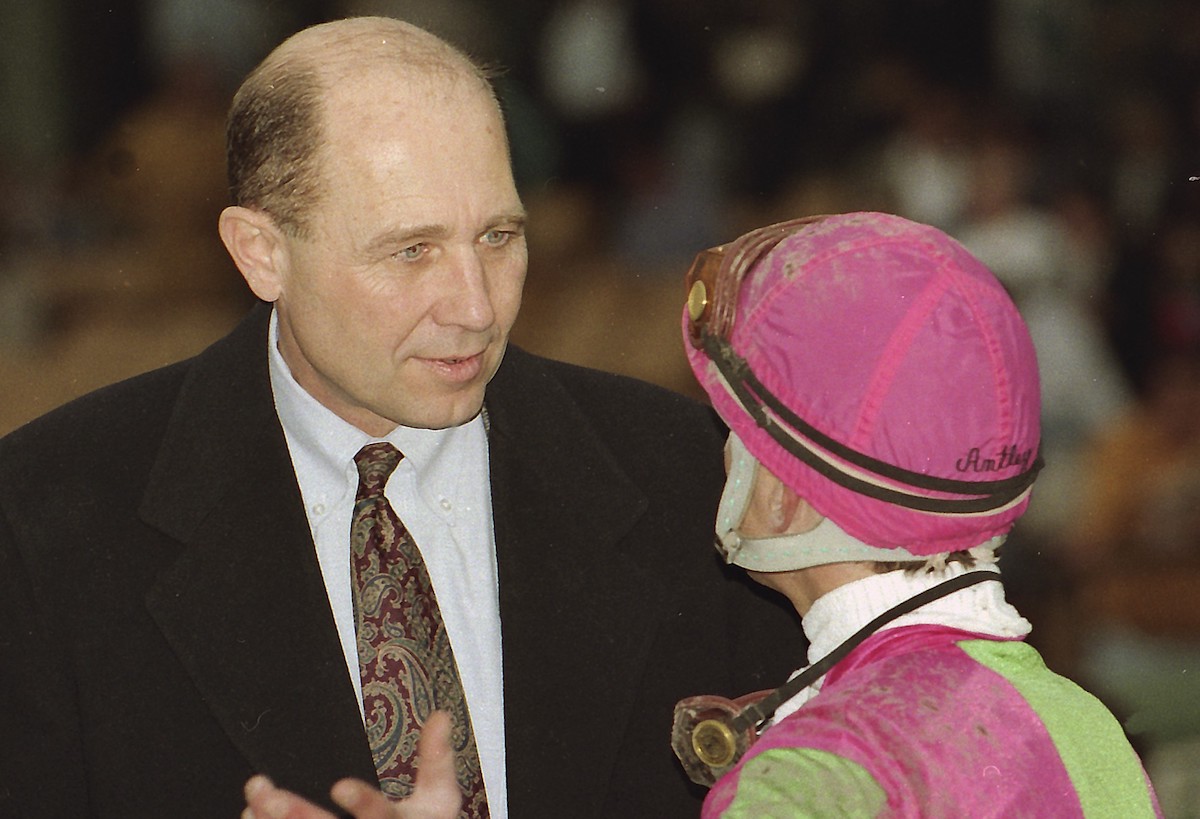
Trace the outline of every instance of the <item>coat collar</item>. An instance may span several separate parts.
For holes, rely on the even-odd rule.
[[[272,404],[265,353],[268,307],[260,306],[231,334],[196,358],[181,391],[143,498],[142,519],[187,546],[146,596],[149,610],[228,736],[253,766],[289,787],[324,800],[335,777],[375,775],[353,692],[340,647],[284,437]]]

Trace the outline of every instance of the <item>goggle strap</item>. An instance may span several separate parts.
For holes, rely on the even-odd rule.
[[[778,443],[820,474],[846,488],[872,498],[919,511],[951,515],[971,515],[995,512],[1021,501],[1028,492],[1043,464],[1040,453],[1029,470],[1003,480],[971,482],[916,473],[876,459],[850,448],[818,430],[793,412],[766,388],[727,341],[707,332],[702,338],[703,349],[718,369],[730,391],[756,423]],[[834,456],[873,475],[920,490],[979,496],[972,498],[936,498],[904,492],[852,474],[824,457],[800,437],[813,442]]]

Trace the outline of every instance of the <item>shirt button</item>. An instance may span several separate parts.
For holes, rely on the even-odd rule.
[[[325,504],[318,503],[313,506],[312,510],[314,514],[319,516],[324,514],[326,510]]]
[[[446,498],[442,498],[440,501],[440,505],[443,510],[448,511],[452,510],[452,504],[450,500]]]

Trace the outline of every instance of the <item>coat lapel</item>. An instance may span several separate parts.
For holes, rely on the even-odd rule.
[[[499,566],[510,812],[515,816],[533,815],[534,805],[570,805],[572,816],[599,816],[602,805],[586,802],[607,790],[619,744],[654,635],[652,627],[667,602],[639,555],[622,552],[621,541],[647,508],[647,500],[616,464],[572,399],[536,359],[512,349],[488,392],[493,509]]]
[[[260,308],[229,337],[198,357],[184,386],[143,500],[142,518],[185,546],[146,597],[149,610],[230,739],[252,765],[288,787],[323,800],[336,777],[350,775],[369,779],[375,775],[354,693],[340,647],[286,444],[273,406],[265,357],[267,308]]]

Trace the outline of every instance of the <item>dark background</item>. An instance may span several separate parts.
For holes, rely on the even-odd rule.
[[[974,250],[1009,287],[1032,328],[1043,374],[1045,470],[1030,513],[1005,548],[1010,594],[1036,626],[1032,638],[1052,665],[1086,683],[1118,711],[1147,759],[1170,816],[1200,815],[1200,615],[1200,243],[1200,6],[1192,0],[577,0],[434,0],[334,2],[327,0],[42,0],[0,3],[0,433],[86,390],[190,354],[226,331],[250,299],[215,235],[215,217],[226,203],[222,135],[224,110],[240,78],[280,39],[305,24],[356,13],[389,13],[429,27],[500,70],[497,84],[508,114],[519,184],[530,212],[530,283],[514,339],[537,352],[639,376],[695,395],[679,342],[682,276],[695,252],[770,221],[812,213],[879,208],[937,225]]]

